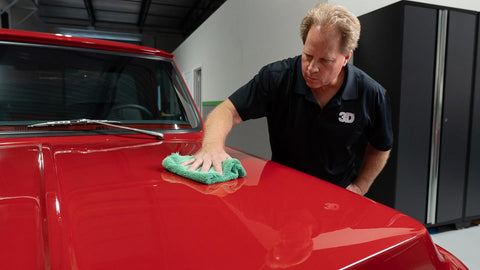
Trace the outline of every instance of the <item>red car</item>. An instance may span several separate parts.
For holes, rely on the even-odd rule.
[[[172,153],[191,156],[200,148],[202,134],[202,121],[171,55],[155,49],[106,41],[10,30],[0,30],[0,210],[0,269],[278,269],[467,269],[464,265],[451,254],[433,243],[425,227],[410,217],[387,207],[324,181],[275,163],[229,148],[229,153],[243,164],[248,176],[221,183],[206,185],[186,179],[165,170],[161,164],[163,159]]]

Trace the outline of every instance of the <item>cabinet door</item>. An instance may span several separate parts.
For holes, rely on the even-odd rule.
[[[474,81],[475,83],[473,95],[473,106],[471,123],[470,152],[467,188],[467,193],[465,215],[467,217],[471,217],[480,216],[480,20],[477,29],[477,44],[476,73]]]
[[[404,7],[403,3],[399,2],[363,15],[359,17],[362,27],[361,37],[353,59],[355,65],[364,71],[383,86],[387,91],[391,102],[394,139],[394,145],[388,162],[376,181],[375,181],[367,194],[369,198],[391,207],[396,207],[395,198],[396,177],[397,167],[398,123],[400,106],[401,66],[402,66],[403,14]]]
[[[463,218],[463,207],[466,177],[468,143],[471,95],[473,75],[476,23],[476,14],[465,13],[456,11],[449,11],[448,17],[447,44],[444,89],[442,135],[440,149],[440,155],[437,209],[437,223],[457,220]]]
[[[395,208],[422,222],[426,222],[427,192],[428,180],[429,176],[432,106],[435,76],[435,72],[437,13],[437,9],[406,5],[404,12],[404,19],[402,63],[400,94],[400,101],[398,141],[398,153],[396,195],[397,200]]]
[[[390,158],[382,172],[372,186],[367,196],[375,200],[392,207],[422,222],[426,222],[427,190],[429,175],[432,107],[435,77],[437,34],[437,9],[423,6],[405,4],[404,2],[399,2],[359,17],[362,25],[362,33],[354,59],[356,65],[385,87],[391,99],[394,136],[394,144]]]

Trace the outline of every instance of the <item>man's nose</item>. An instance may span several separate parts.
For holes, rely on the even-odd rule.
[[[318,61],[313,60],[311,61],[310,62],[308,66],[308,71],[313,73],[314,72],[318,72],[319,70],[319,66],[317,62]]]

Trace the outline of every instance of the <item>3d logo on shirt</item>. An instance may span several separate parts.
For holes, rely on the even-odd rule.
[[[355,115],[354,113],[346,112],[340,112],[339,115],[339,119],[338,117],[339,122],[346,123],[353,123],[355,119]]]

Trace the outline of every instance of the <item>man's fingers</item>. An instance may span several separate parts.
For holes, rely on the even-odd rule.
[[[216,171],[221,174],[223,175],[223,170],[222,163],[224,162],[215,161],[217,162],[213,162],[213,164],[215,171]]]
[[[195,171],[202,166],[203,161],[200,159],[195,159],[195,157],[191,163],[191,165],[189,169],[187,170],[190,171]]]
[[[204,158],[208,156],[204,155],[198,155],[195,157],[186,161],[181,164],[182,166],[186,166],[191,165],[188,170],[191,171],[195,171],[201,168],[200,172],[208,172],[212,166],[214,167],[215,171],[223,175],[223,169],[222,164],[225,159],[231,158],[227,153],[226,156],[223,156],[223,160],[221,160],[213,158]]]
[[[186,161],[181,164],[183,166],[187,166],[194,163],[195,162],[195,158],[191,158],[193,159],[190,159]]]
[[[201,172],[207,172],[209,171],[211,166],[212,166],[212,164],[211,160],[204,160],[203,163],[202,167]]]

